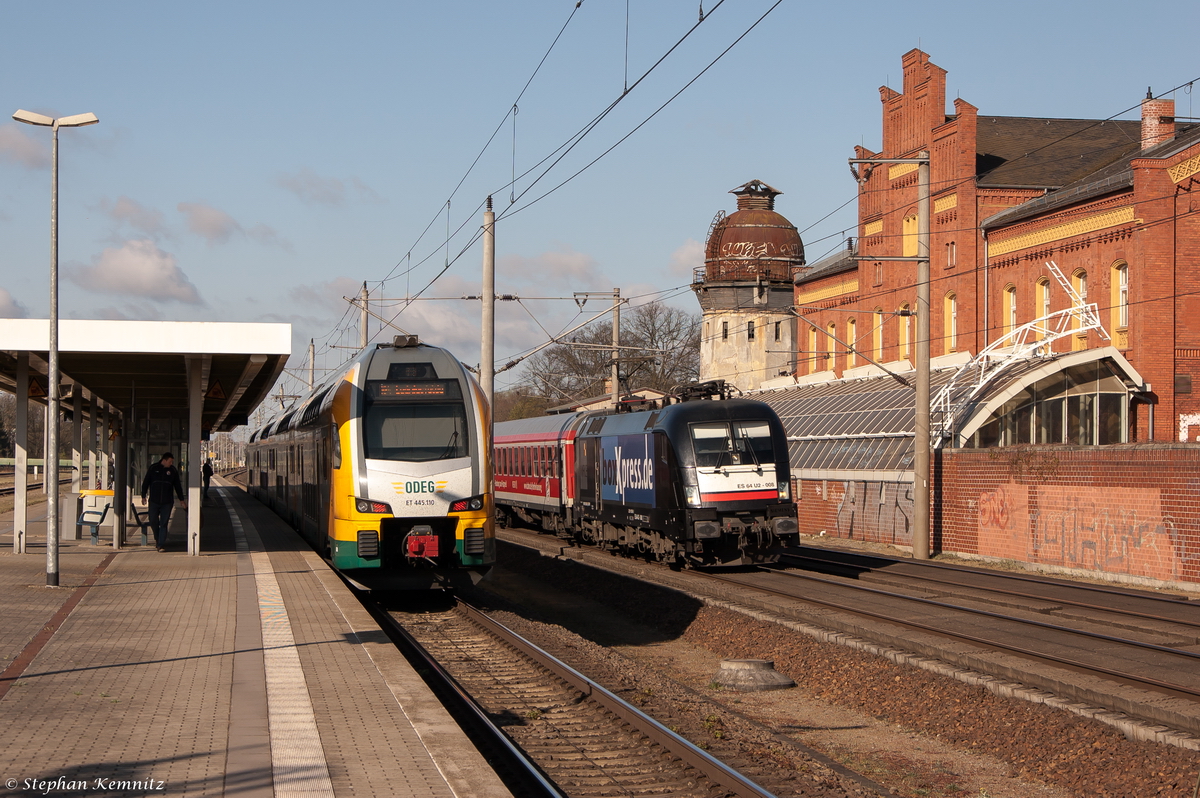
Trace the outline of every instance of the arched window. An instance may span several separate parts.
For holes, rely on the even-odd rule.
[[[837,328],[835,322],[830,322],[827,326],[827,343],[826,368],[832,370],[836,370],[836,352],[837,342],[836,344]]]
[[[955,293],[951,292],[946,295],[944,302],[944,330],[945,352],[947,354],[957,351],[957,298]]]
[[[906,360],[910,358],[911,331],[911,323],[910,306],[906,303],[900,306],[898,317],[898,351],[899,359]]]
[[[902,257],[914,257],[918,255],[918,217],[915,212],[905,217],[902,222]]]
[[[1036,312],[1039,317],[1046,318],[1051,312],[1051,293],[1050,282],[1048,278],[1043,277],[1038,279],[1035,285],[1035,290]],[[1045,332],[1037,332],[1039,340],[1045,337]]]
[[[1086,270],[1080,269],[1074,272],[1072,276],[1072,286],[1079,297],[1081,305],[1088,305],[1088,276]],[[1087,331],[1076,333],[1072,340],[1072,350],[1079,351],[1087,348]],[[1072,321],[1072,328],[1078,330],[1080,325],[1080,320],[1077,315]]]
[[[883,313],[882,309],[877,307],[873,313],[873,327],[872,332],[873,340],[872,344],[873,358],[878,362],[883,362]]]
[[[1003,299],[1004,305],[1003,309],[1004,329],[1006,339],[1010,337],[1018,326],[1017,319],[1018,318],[1017,309],[1016,287],[1010,284],[1004,288]],[[1010,345],[1016,342],[1011,340],[1007,342]]]
[[[818,329],[814,326],[810,326],[808,338],[808,351],[810,367],[810,373],[815,373],[821,370],[819,361],[818,350]]]
[[[1111,298],[1111,313],[1110,324],[1114,332],[1114,343],[1120,348],[1128,348],[1129,306],[1129,285],[1128,264],[1123,261],[1119,261],[1111,267],[1110,274]]]
[[[857,356],[856,319],[850,318],[847,323],[846,341],[848,345],[847,358],[847,368],[852,368],[856,366]]]

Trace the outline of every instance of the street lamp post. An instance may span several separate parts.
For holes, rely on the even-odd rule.
[[[58,339],[58,131],[60,127],[80,127],[98,123],[98,118],[91,113],[55,118],[18,109],[13,115],[14,120],[31,125],[51,127],[52,131],[51,253],[50,274],[50,298],[47,389],[48,425],[44,475],[47,499],[47,540],[46,585],[58,586],[59,582],[58,432],[59,392]],[[17,479],[22,479],[24,475],[16,475]]]

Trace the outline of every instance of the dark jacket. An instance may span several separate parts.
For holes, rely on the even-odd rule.
[[[142,498],[149,496],[149,502],[156,504],[172,504],[172,489],[181,501],[186,500],[181,485],[179,471],[175,465],[164,466],[161,461],[152,465],[147,472],[143,481],[141,489]]]

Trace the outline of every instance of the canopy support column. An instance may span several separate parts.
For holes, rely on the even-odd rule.
[[[13,550],[15,554],[25,554],[28,524],[28,416],[29,382],[29,353],[23,351],[18,353],[16,388],[15,429],[14,501]]]
[[[125,540],[126,519],[128,512],[129,455],[127,443],[125,414],[123,413],[117,418],[116,435],[114,440],[115,458],[115,474],[113,504],[114,521],[113,530],[113,549],[121,549]]]
[[[189,416],[187,434],[188,446],[187,469],[187,538],[189,555],[199,556],[201,511],[201,428],[203,403],[201,358],[189,356],[187,373],[189,402]]]
[[[82,480],[83,412],[83,392],[82,387],[77,383],[72,386],[72,432],[71,445],[72,455],[71,492],[75,497],[75,523],[71,525],[63,524],[63,535],[64,539],[81,540],[83,528],[78,522],[83,510],[83,498],[80,492],[86,486]],[[72,533],[67,531],[73,529]]]

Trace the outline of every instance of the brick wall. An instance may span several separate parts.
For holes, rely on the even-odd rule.
[[[983,450],[950,450],[939,453],[934,464],[934,491],[931,519],[934,551],[967,554],[1123,576],[1200,584],[1200,445],[1148,443],[1103,447],[1013,447]],[[905,546],[911,546],[912,483],[801,480],[798,486],[801,532]]]
[[[934,501],[935,548],[1040,564],[1173,581],[1200,582],[1200,447],[1174,444],[1135,444],[1109,447],[1014,447],[986,450],[959,450],[943,452],[935,483],[942,498]]]

